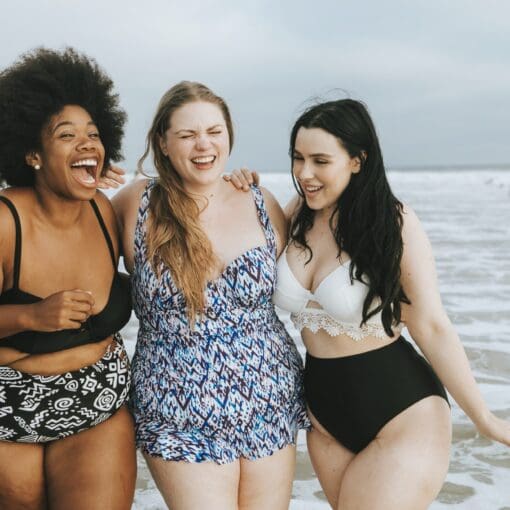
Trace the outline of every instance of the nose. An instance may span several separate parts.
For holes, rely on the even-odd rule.
[[[310,179],[314,177],[313,165],[306,161],[298,160],[294,160],[293,168],[294,174],[298,179],[303,181]]]
[[[96,142],[87,135],[82,135],[78,141],[78,145],[77,146],[78,150],[85,151],[89,150],[94,147]]]
[[[196,138],[196,148],[199,150],[205,150],[211,147],[211,143],[210,139],[207,133],[201,133],[203,134],[199,134]]]

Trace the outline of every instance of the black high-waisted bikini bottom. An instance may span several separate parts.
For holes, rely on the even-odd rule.
[[[307,353],[305,368],[305,394],[308,406],[311,412],[321,425],[344,446],[355,453],[360,452],[371,442],[386,423],[413,404],[429,396],[436,395],[448,401],[445,389],[429,364],[402,336],[395,341],[384,347],[360,354],[337,358],[316,358]]]

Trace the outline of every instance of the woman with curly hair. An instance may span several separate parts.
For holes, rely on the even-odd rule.
[[[61,52],[39,49],[25,55],[0,74],[0,175],[7,187],[0,195],[0,507],[12,509],[129,509],[132,502],[136,469],[132,420],[126,406],[130,383],[129,365],[119,332],[130,317],[129,283],[116,271],[119,248],[114,212],[107,198],[96,190],[100,175],[112,160],[119,159],[125,114],[119,107],[112,81],[92,60],[70,49]]]
[[[288,311],[306,346],[305,395],[313,428],[308,434],[308,447],[312,463],[331,507],[338,510],[359,509],[417,510],[427,508],[439,492],[448,469],[451,434],[450,411],[444,386],[485,436],[510,445],[510,425],[492,414],[481,397],[462,346],[441,304],[431,247],[415,213],[392,194],[385,172],[382,155],[374,125],[365,106],[358,101],[347,99],[317,104],[303,113],[293,127],[290,140],[293,180],[299,195],[285,208],[290,224],[289,242],[278,261],[278,276],[273,302]],[[239,187],[249,184],[254,178],[248,171],[240,171],[230,179]],[[400,333],[405,325],[424,354],[428,363]]]
[[[134,309],[141,323],[133,366],[133,405],[138,443],[160,491],[171,509],[288,509],[292,484],[297,429],[308,425],[302,395],[302,363],[294,344],[277,317],[271,299],[275,281],[276,257],[286,240],[285,219],[273,196],[255,186],[248,195],[237,191],[221,179],[233,142],[232,120],[226,103],[203,84],[182,81],[163,95],[148,135],[145,158],[152,149],[157,179],[135,181],[116,195],[113,201],[121,226],[126,264],[133,272]]]

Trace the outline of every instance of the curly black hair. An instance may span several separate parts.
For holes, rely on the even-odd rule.
[[[361,326],[376,313],[381,312],[384,329],[389,336],[393,336],[392,326],[401,321],[401,303],[410,303],[400,283],[400,267],[403,251],[402,229],[403,221],[403,205],[393,194],[387,179],[381,150],[374,125],[364,104],[351,98],[334,101],[324,102],[311,107],[298,118],[292,130],[290,140],[290,153],[293,165],[297,134],[300,128],[319,128],[335,136],[351,158],[358,157],[361,163],[361,172],[352,175],[349,184],[338,199],[330,220],[330,224],[338,247],[338,257],[343,250],[351,257],[350,277],[368,284],[369,289],[363,305]],[[306,234],[313,225],[315,212],[303,201],[291,225],[291,239],[308,251],[310,261],[313,254],[306,240]],[[299,194],[303,197],[303,192],[292,172],[294,184]],[[377,306],[373,307],[373,300],[378,297],[381,301]]]
[[[117,161],[122,158],[121,143],[127,114],[119,106],[118,94],[113,91],[113,82],[94,60],[70,48],[60,51],[38,48],[23,55],[12,65],[0,72],[0,179],[9,185],[16,186],[33,186],[35,181],[34,171],[25,161],[25,157],[28,153],[41,149],[41,135],[44,127],[53,115],[57,114],[67,105],[79,105],[87,111],[97,126],[105,151],[105,170],[112,161]]]

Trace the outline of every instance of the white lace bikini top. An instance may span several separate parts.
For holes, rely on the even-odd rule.
[[[306,327],[314,333],[323,328],[330,336],[337,336],[343,334],[350,336],[353,340],[360,340],[368,336],[374,336],[380,338],[388,338],[382,324],[380,312],[373,316],[361,327],[363,303],[368,292],[368,285],[355,279],[351,284],[349,273],[350,261],[340,265],[324,278],[313,293],[303,287],[292,272],[288,264],[285,249],[278,260],[277,267],[277,281],[272,301],[279,307],[291,313],[291,319],[299,331]],[[399,334],[402,328],[402,324],[393,326],[394,333]],[[312,308],[307,306],[311,301],[319,304],[322,308]],[[375,307],[380,303],[373,302]]]

